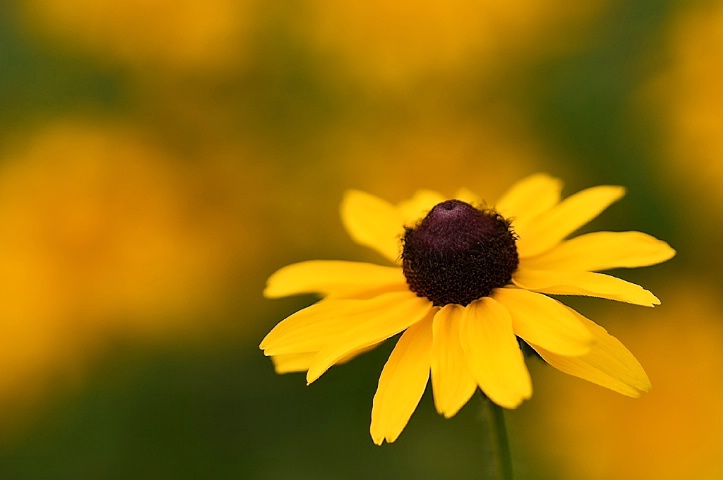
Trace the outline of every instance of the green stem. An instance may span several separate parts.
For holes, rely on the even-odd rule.
[[[484,400],[486,414],[490,432],[490,440],[495,463],[496,478],[499,480],[513,480],[511,458],[504,417],[504,409],[485,397]]]

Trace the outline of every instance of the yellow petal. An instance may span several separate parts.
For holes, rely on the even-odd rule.
[[[652,265],[666,261],[673,257],[676,252],[665,242],[644,233],[632,231],[626,232],[595,232],[579,236],[563,242],[544,254],[536,257],[523,259],[526,268],[544,270],[596,271],[617,268],[632,268]]]
[[[335,261],[324,261],[318,260],[298,263],[286,266],[275,272],[268,280],[264,295],[270,298],[274,298],[303,293],[316,293],[324,295],[344,296],[367,290],[382,290],[386,288],[405,287],[406,281],[400,267],[389,267],[359,262]]]
[[[278,355],[271,357],[275,368],[276,373],[281,374],[285,373],[306,371],[317,352],[313,352],[311,353],[304,353],[294,354]]]
[[[400,323],[406,321],[407,315],[413,318],[418,308],[425,309],[423,313],[431,307],[429,300],[419,298],[410,291],[388,293],[364,300],[324,300],[291,315],[271,330],[261,342],[261,348],[266,356],[283,355],[291,353],[323,352],[327,347],[333,349],[341,344],[353,343],[357,338],[347,339],[361,328],[370,327],[376,319],[399,314],[400,318],[391,318],[387,326],[393,328]],[[374,344],[403,330],[405,326],[375,341],[351,347],[341,353],[337,360],[351,352]],[[364,334],[373,334],[376,332],[360,332]],[[383,325],[378,330],[383,331]]]
[[[513,329],[516,335],[531,343],[542,346],[548,350],[559,354],[572,356],[581,355],[589,351],[592,335],[576,316],[572,315],[566,307],[559,302],[543,295],[515,288],[501,288],[493,291],[492,297],[499,302],[507,309],[511,316]]]
[[[454,416],[467,402],[475,392],[477,385],[468,368],[460,341],[460,327],[461,317],[464,307],[457,305],[447,305],[438,311],[433,320],[433,343],[431,365],[431,375],[435,406],[438,412],[448,418]]]
[[[578,313],[573,311],[586,326],[593,335],[595,340],[590,351],[584,355],[576,357],[568,357],[552,353],[541,347],[531,344],[547,363],[568,374],[581,378],[631,397],[639,397],[641,393],[650,391],[651,384],[643,368],[628,349],[616,338],[608,334],[606,330]]]
[[[496,210],[506,218],[512,220],[515,230],[524,229],[525,224],[538,215],[550,209],[559,202],[563,183],[558,179],[543,173],[539,173],[527,177],[514,184],[495,204]]]
[[[339,324],[338,318],[347,318],[354,315],[360,311],[364,311],[365,306],[374,305],[368,300],[324,300],[296,312],[277,324],[266,336],[261,342],[260,347],[267,356],[273,356],[292,353],[318,352],[324,345],[338,333],[334,328],[338,330],[344,326]]]
[[[406,425],[417,406],[424,392],[429,377],[431,352],[433,339],[432,330],[432,317],[430,314],[427,318],[409,327],[401,336],[382,371],[373,403],[370,433],[375,444],[380,445],[385,441],[394,442]]]
[[[355,190],[350,190],[345,193],[341,206],[341,213],[342,221],[348,233],[355,242],[373,249],[392,262],[398,262],[401,252],[401,246],[400,239],[403,232],[403,219],[398,210],[391,204],[371,194]]]
[[[460,337],[467,364],[476,382],[491,401],[505,408],[515,408],[525,399],[531,398],[532,390],[531,380],[513,330],[511,316],[505,307],[489,296],[469,304],[464,310],[461,326]]]
[[[523,228],[513,223],[518,236],[517,247],[520,258],[531,257],[545,252],[553,247],[570,234],[596,217],[610,205],[624,195],[625,188],[617,186],[597,186],[579,192],[569,197],[554,207],[541,214]]]
[[[438,204],[446,200],[444,196],[437,192],[429,190],[418,190],[411,199],[400,202],[397,206],[402,216],[404,226],[411,227],[416,225],[419,221],[423,219],[432,208]]]
[[[302,353],[278,355],[271,357],[275,368],[276,373],[281,374],[295,372],[307,371],[318,352],[310,352],[306,353]],[[375,348],[377,344],[351,352],[336,363],[341,364],[350,361],[360,355]]]
[[[319,352],[312,363],[307,373],[307,383],[312,383],[329,368],[351,352],[380,342],[402,331],[422,319],[432,308],[432,303],[425,298],[420,298],[409,292],[383,294],[373,299],[360,302],[368,302],[361,311],[343,318],[339,318],[333,328],[335,335]],[[329,335],[329,333],[318,331],[319,335]]]
[[[649,291],[637,285],[612,276],[598,273],[585,272],[529,270],[520,268],[513,275],[513,283],[521,288],[542,293],[565,295],[577,295],[599,297],[639,305],[651,307],[660,304],[659,300]]]

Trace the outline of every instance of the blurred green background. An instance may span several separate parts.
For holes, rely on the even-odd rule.
[[[425,187],[449,194],[464,185],[492,202],[515,180],[541,170],[565,179],[567,195],[594,184],[624,184],[629,195],[591,224],[587,230],[641,230],[669,241],[679,253],[662,266],[617,273],[654,291],[663,301],[655,310],[581,298],[568,302],[622,340],[644,365],[653,383],[653,392],[633,401],[530,360],[535,395],[507,416],[516,474],[519,479],[721,479],[721,4],[713,1],[530,1],[483,0],[368,2],[225,0],[3,0],[0,9],[0,479],[249,479],[484,478],[486,428],[475,400],[450,421],[436,415],[428,391],[398,442],[376,448],[368,435],[372,399],[378,377],[393,342],[331,371],[309,388],[300,374],[278,376],[256,345],[274,324],[315,298],[262,299],[266,277],[284,264],[311,259],[383,260],[348,239],[338,218],[338,204],[345,189],[357,187],[396,202]]]

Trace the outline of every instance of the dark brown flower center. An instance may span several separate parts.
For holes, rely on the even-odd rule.
[[[489,295],[492,290],[508,284],[519,263],[515,242],[515,236],[510,227],[510,222],[493,210],[481,210],[459,200],[448,200],[435,206],[419,224],[412,228],[406,228],[403,240],[403,271],[410,289],[419,296],[428,298],[436,306],[451,304],[466,305],[475,300]]]

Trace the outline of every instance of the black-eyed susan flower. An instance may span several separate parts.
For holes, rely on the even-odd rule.
[[[282,320],[263,340],[260,347],[273,359],[277,372],[305,371],[308,384],[313,382],[332,366],[357,356],[403,331],[382,371],[372,408],[371,433],[374,443],[393,442],[405,427],[423,394],[430,376],[436,409],[447,418],[456,414],[478,388],[493,402],[510,410],[532,395],[532,384],[518,339],[533,348],[546,362],[562,371],[635,398],[652,387],[646,374],[632,354],[603,328],[546,294],[595,296],[644,306],[660,304],[655,295],[639,286],[597,271],[615,268],[648,266],[667,260],[676,253],[667,243],[640,232],[596,232],[565,239],[624,195],[624,188],[616,186],[595,186],[561,200],[562,182],[542,173],[519,181],[489,209],[474,194],[462,189],[452,200],[432,191],[419,191],[410,200],[394,205],[369,194],[353,190],[346,193],[340,210],[345,228],[357,243],[374,249],[394,266],[342,261],[309,261],[286,266],[270,276],[265,293],[268,298],[314,292],[324,299]]]

